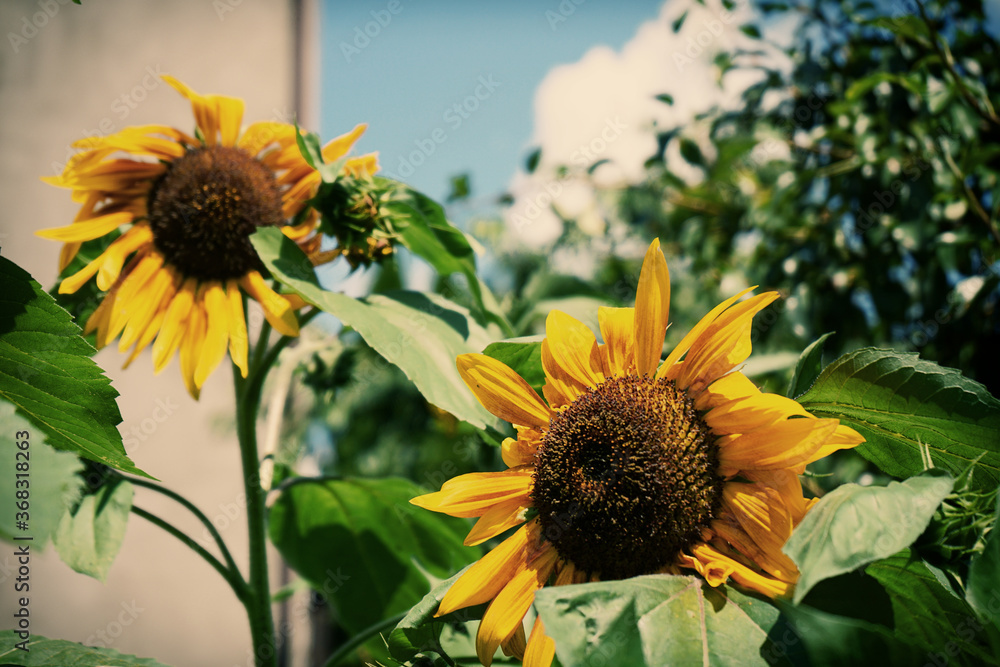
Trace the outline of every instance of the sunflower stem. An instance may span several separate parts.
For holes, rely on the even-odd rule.
[[[266,357],[260,359],[259,349],[266,346],[267,340],[264,336],[258,343],[258,349],[254,350],[254,361],[248,370],[248,376],[245,380],[234,363],[233,370],[236,395],[236,411],[237,433],[240,446],[249,539],[249,590],[243,602],[247,612],[250,625],[256,667],[277,667],[277,650],[272,611],[266,545],[266,518],[265,493],[261,485],[256,430],[256,423],[263,382],[268,366]]]

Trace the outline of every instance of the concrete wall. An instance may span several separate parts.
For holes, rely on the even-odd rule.
[[[165,123],[192,132],[194,126],[189,104],[154,74],[171,73],[198,91],[233,95],[246,99],[246,121],[291,117],[295,106],[295,9],[292,0],[190,0],[163,2],[124,0],[84,0],[81,7],[64,0],[5,0],[0,3],[0,240],[3,255],[15,260],[47,288],[54,283],[59,244],[33,236],[34,230],[70,223],[77,209],[68,192],[41,183],[39,176],[58,174],[71,152],[70,143],[85,136],[113,132],[132,124]],[[109,641],[113,648],[180,666],[250,665],[248,625],[242,607],[219,575],[174,538],[134,515],[106,585],[69,570],[51,548],[33,558],[31,574],[32,633],[100,645]],[[148,352],[127,370],[120,370],[125,358],[111,345],[96,356],[121,394],[122,433],[137,440],[128,452],[138,466],[184,494],[215,520],[244,570],[246,543],[237,443],[232,427],[232,382],[225,364],[208,380],[199,403],[185,392],[175,360],[161,375],[154,378]],[[135,504],[167,518],[202,540],[201,527],[171,501],[139,488]],[[12,580],[0,575],[0,628],[9,628],[14,595]],[[10,564],[13,549],[1,544],[0,564]]]

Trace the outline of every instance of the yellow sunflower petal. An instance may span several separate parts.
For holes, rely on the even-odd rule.
[[[194,373],[194,384],[200,388],[223,359],[228,348],[230,327],[229,318],[229,305],[224,286],[219,281],[212,281],[204,285],[202,301],[207,321],[206,335],[201,348],[201,352]]]
[[[777,580],[765,574],[756,572],[743,564],[722,554],[708,544],[700,544],[692,548],[692,552],[697,560],[708,571],[716,573],[712,579],[704,575],[710,585],[717,586],[725,581],[725,577],[719,582],[719,576],[724,572],[728,572],[728,577],[732,577],[737,583],[773,598],[790,596],[794,588],[794,584]]]
[[[610,375],[623,375],[634,371],[634,361],[632,354],[635,326],[635,308],[615,308],[602,306],[597,309],[599,326],[604,343],[602,350],[606,360],[605,364]]]
[[[531,488],[533,471],[529,466],[499,472],[470,473],[453,478],[444,483],[440,491],[416,497],[410,500],[411,504],[433,511],[445,513],[457,517],[480,517],[496,503],[509,500],[526,501]]]
[[[775,291],[752,297],[735,305],[717,318],[693,344],[683,363],[682,368],[676,379],[678,387],[687,389],[691,392],[697,392],[741,363],[749,356],[752,348],[751,339],[752,317],[780,296]]]
[[[123,369],[127,369],[131,364],[149,345],[154,339],[158,333],[166,314],[166,308],[169,304],[169,301],[165,301],[166,305],[161,305],[154,314],[155,315],[139,338],[131,354],[123,365]]]
[[[215,104],[220,133],[220,145],[227,147],[236,146],[242,122],[244,110],[244,103],[243,99],[218,95],[211,96]]]
[[[550,667],[555,655],[555,641],[545,634],[544,624],[540,617],[536,617],[535,621],[528,640],[524,655],[523,667]]]
[[[103,259],[98,270],[96,283],[99,289],[107,291],[120,275],[122,267],[129,255],[140,250],[145,246],[152,245],[152,233],[148,225],[141,224],[134,226],[110,245],[98,259]]]
[[[543,357],[543,366],[547,377],[553,377],[568,381],[583,389],[594,387],[604,380],[596,337],[586,325],[567,314],[557,310],[549,312],[546,322],[546,342],[550,354],[547,358]]]
[[[295,312],[287,300],[270,288],[259,272],[251,270],[248,274],[239,279],[240,286],[250,295],[261,304],[266,319],[276,331],[287,336],[299,336],[299,327]]]
[[[470,567],[448,590],[441,602],[435,616],[441,616],[461,608],[484,603],[493,599],[517,573],[521,572],[541,549],[549,547],[548,543],[542,543],[539,535],[540,531],[537,519],[533,519],[516,531],[499,545]]]
[[[378,160],[378,152],[349,159],[345,164],[344,168],[346,172],[355,177],[361,177],[373,175],[379,171],[380,167]]]
[[[170,75],[162,75],[161,78],[191,102],[196,123],[204,138],[206,146],[214,146],[217,142],[217,132],[219,128],[218,119],[218,110],[215,101],[206,96],[200,95],[188,86]]]
[[[522,660],[526,647],[526,640],[523,625],[519,624],[512,636],[505,641],[501,643],[501,648],[505,656],[510,657],[515,657]]]
[[[166,311],[159,333],[153,345],[152,354],[155,375],[160,373],[166,366],[178,348],[184,336],[184,327],[193,304],[198,282],[193,278],[189,278],[183,284],[174,297]]]
[[[670,285],[669,272],[658,239],[654,239],[648,249],[643,262],[637,290],[635,313],[635,365],[639,376],[655,374],[662,354],[665,333],[669,317]]]
[[[118,212],[88,219],[83,222],[76,222],[67,226],[36,231],[36,235],[47,239],[65,242],[83,242],[105,236],[119,227],[132,221],[133,215],[128,212]]]
[[[229,313],[229,353],[231,358],[240,370],[243,378],[247,378],[248,370],[248,335],[242,297],[237,281],[231,280],[227,282],[226,290]]]
[[[721,521],[713,522],[713,530],[762,568],[781,580],[793,582],[797,577],[798,571],[793,561],[781,551],[792,532],[793,522],[791,514],[786,507],[783,499],[775,489],[760,485],[730,482],[723,489],[723,515]]]
[[[586,392],[586,388],[573,380],[567,375],[559,370],[558,365],[554,360],[551,350],[549,339],[547,338],[542,341],[541,350],[541,357],[543,369],[554,369],[545,371],[546,381],[543,387],[543,393],[545,400],[552,410],[557,410],[571,403],[578,397]]]
[[[195,373],[198,362],[201,357],[201,349],[206,333],[206,315],[203,308],[203,302],[200,288],[196,294],[187,318],[186,325],[180,345],[180,355],[181,375],[190,394],[197,400],[200,394],[200,387],[195,381]]]
[[[696,410],[707,411],[717,406],[733,401],[758,395],[762,392],[744,375],[738,371],[734,371],[720,378],[708,386],[695,400]]]
[[[504,463],[511,468],[531,463],[537,450],[538,444],[538,439],[528,439],[520,436],[516,439],[512,438],[506,438],[501,445],[501,453]]]
[[[839,423],[836,419],[791,419],[766,428],[759,429],[750,433],[718,438],[720,474],[728,476],[740,470],[772,470],[802,465],[823,445],[832,437]]]
[[[117,239],[100,255],[75,274],[68,276],[60,283],[59,294],[71,294],[77,291],[102,269],[110,257],[114,262],[120,255],[123,262],[125,256],[135,249],[137,240],[140,247],[145,240],[140,226],[134,226]],[[102,288],[106,291],[110,288],[110,284]]]
[[[717,587],[725,583],[734,569],[733,565],[735,562],[728,559],[716,558],[714,552],[710,556],[705,552],[704,545],[697,545],[691,549],[702,558],[681,553],[680,562],[682,566],[694,569],[713,587]]]
[[[135,309],[128,316],[128,320],[122,332],[119,344],[119,351],[124,352],[146,334],[146,331],[161,310],[165,310],[163,303],[169,303],[172,298],[177,286],[171,273],[164,270],[158,270],[151,278],[147,287],[142,290],[141,296],[134,297]]]
[[[743,296],[755,288],[751,287],[722,302],[702,318],[697,325],[684,336],[679,344],[672,349],[656,374],[657,378],[667,377],[673,380],[680,369],[678,362],[683,355],[690,350],[694,342],[700,338],[702,334],[715,320],[718,316]]]
[[[808,508],[807,502],[803,495],[802,486],[796,473],[787,469],[762,471],[758,470],[744,471],[740,474],[758,485],[774,489],[780,496],[792,519],[793,526],[797,525],[804,516]]]
[[[257,156],[264,149],[273,144],[285,146],[295,143],[295,128],[290,124],[272,121],[262,121],[253,123],[248,127],[240,138],[237,145],[250,155]]]
[[[705,421],[716,435],[724,435],[748,432],[780,422],[794,415],[809,418],[813,418],[797,401],[775,394],[759,393],[753,396],[732,401],[715,407],[704,416]]]
[[[523,622],[524,617],[533,601],[535,592],[544,586],[558,560],[558,555],[554,547],[548,544],[548,548],[542,550],[533,561],[512,577],[491,603],[484,614],[478,630],[476,642],[477,654],[484,667],[490,667],[493,656],[500,643],[508,639]]]
[[[547,426],[550,416],[550,411],[527,382],[505,364],[488,356],[480,354],[462,354],[457,359],[457,367],[462,378],[484,407],[490,412],[501,419],[515,425],[534,426],[540,428]]]
[[[330,141],[322,150],[323,158],[328,162],[337,160],[345,155],[365,131],[367,128],[367,124],[359,124],[349,132]]]
[[[802,463],[808,464],[826,457],[836,451],[855,447],[861,443],[865,442],[865,438],[853,429],[845,425],[841,424],[837,428],[833,436],[812,455]]]
[[[465,546],[475,546],[504,532],[524,522],[526,510],[531,506],[531,501],[527,494],[522,497],[509,499],[497,502],[481,516],[463,542]]]
[[[142,292],[143,288],[152,283],[160,270],[162,265],[159,256],[154,253],[148,253],[133,259],[125,269],[120,279],[116,282],[117,290],[114,307],[109,315],[108,336],[113,338],[123,331],[129,320],[148,305],[148,300]]]

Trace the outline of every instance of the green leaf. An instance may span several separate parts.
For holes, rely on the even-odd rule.
[[[904,550],[899,553],[868,565],[866,572],[881,583],[890,596],[893,608],[894,634],[900,640],[920,646],[928,651],[939,651],[951,642],[965,659],[959,664],[997,664],[983,642],[982,628],[976,620],[969,605],[952,591],[944,587],[927,565],[908,550]]]
[[[762,35],[760,29],[756,25],[750,24],[746,24],[738,28],[741,32],[750,37],[756,39],[760,39]]]
[[[471,195],[470,177],[468,173],[463,173],[450,178],[450,192],[446,199],[448,203],[465,200]]]
[[[133,485],[124,479],[114,481],[101,487],[93,494],[85,496],[74,511],[65,513],[53,537],[53,542],[62,560],[74,570],[104,582],[123,541],[133,499]]]
[[[873,88],[884,82],[897,85],[917,95],[922,97],[925,92],[919,80],[913,76],[895,74],[887,72],[876,72],[863,78],[854,81],[844,94],[848,101],[856,101]]]
[[[526,159],[525,166],[527,173],[531,174],[535,171],[540,161],[541,155],[541,148],[536,148],[530,153]]]
[[[22,268],[0,256],[0,304],[0,397],[14,404],[23,416],[46,435],[48,443],[57,449],[68,451],[123,471],[150,477],[135,466],[125,453],[117,426],[122,420],[116,401],[118,394],[100,368],[90,358],[96,351],[81,337],[81,331],[69,315]]]
[[[796,366],[786,394],[790,399],[801,395],[810,388],[822,371],[822,349],[825,342],[835,332],[829,332],[820,337],[806,348],[800,356]]]
[[[546,381],[541,359],[541,342],[537,340],[510,340],[490,344],[483,350],[484,354],[504,363],[517,373],[541,396],[543,395],[542,389]]]
[[[96,648],[65,640],[51,639],[32,634],[25,645],[27,652],[16,647],[23,640],[15,630],[0,631],[0,664],[30,667],[168,667],[157,661],[124,654],[108,648]]]
[[[480,429],[496,423],[496,418],[485,410],[459,376],[456,365],[457,355],[469,352],[481,352],[490,342],[490,335],[470,317],[468,311],[436,294],[398,291],[358,299],[325,290],[319,286],[309,261],[295,244],[276,228],[261,228],[251,239],[259,255],[273,276],[313,305],[337,317],[344,325],[352,327],[383,357],[400,368],[413,382],[429,402]]]
[[[868,622],[816,610],[804,605],[796,606],[778,600],[782,613],[790,623],[793,629],[782,634],[783,641],[790,646],[804,645],[811,667],[854,667],[859,664],[870,665],[924,665],[928,657],[925,651],[914,645],[896,639],[886,627]]]
[[[686,20],[688,13],[686,9],[679,17],[672,22],[671,27],[673,32],[676,33],[680,30]]]
[[[346,161],[346,157],[331,163],[326,163],[323,157],[321,142],[317,134],[309,132],[303,132],[300,127],[296,127],[296,141],[301,154],[308,164],[320,174],[323,183],[327,184],[336,182]]]
[[[656,99],[668,105],[674,105],[674,96],[665,93],[663,94],[656,95]]]
[[[882,16],[865,21],[863,23],[884,29],[902,37],[907,37],[925,45],[930,46],[927,35],[927,27],[917,15],[905,15],[887,16]]]
[[[4,469],[10,481],[0,485],[0,507],[13,508],[19,500],[16,496],[17,491],[27,489],[29,493],[28,530],[17,529],[15,510],[0,513],[0,537],[10,540],[14,537],[32,536],[32,545],[40,549],[46,544],[58,525],[61,518],[77,499],[82,481],[77,474],[83,467],[78,457],[67,452],[60,452],[47,445],[43,434],[33,430],[24,418],[16,414],[13,405],[0,400],[0,431],[4,436],[0,441],[0,460],[11,462]],[[16,478],[16,462],[27,461],[29,469],[27,478]],[[17,433],[28,433],[29,438],[16,438]],[[27,449],[20,449],[17,444],[27,442]]]
[[[929,474],[900,482],[891,482],[887,487],[865,487],[854,484],[846,484],[825,495],[809,512],[794,531],[782,549],[799,566],[800,574],[793,601],[799,603],[816,583],[882,558],[886,558],[909,546],[926,528],[936,509],[952,490],[954,482],[949,475]]]
[[[697,166],[705,166],[705,159],[703,154],[697,143],[690,139],[683,137],[680,140],[680,152],[683,158],[688,162]]]
[[[415,508],[408,500],[426,491],[406,479],[389,478],[385,479],[353,479],[301,480],[293,482],[282,491],[270,511],[270,538],[291,566],[340,611],[339,621],[353,634],[382,619],[406,610],[421,600],[437,580],[448,576],[479,555],[479,550],[463,547],[463,539],[469,528],[466,522]]]
[[[439,618],[434,617],[440,602],[454,582],[465,573],[465,569],[435,586],[422,600],[412,607],[405,617],[399,622],[386,639],[387,645],[391,656],[400,661],[408,661],[418,654],[433,652],[444,657],[448,655],[441,640],[442,631],[450,625],[481,619],[488,603],[456,610]]]
[[[966,587],[967,591],[966,596],[969,603],[984,621],[992,624],[994,641],[1000,638],[1000,592],[997,587],[1000,580],[1000,528],[1000,524],[995,522],[986,540],[985,549],[971,563]],[[1000,496],[998,496],[996,516],[1000,519]],[[1000,648],[996,643],[994,648]]]
[[[771,643],[767,636],[778,619],[779,613],[771,604],[728,587],[711,588],[700,579],[690,576],[648,575],[626,580],[544,588],[536,593],[535,606],[545,625],[546,634],[555,640],[557,658],[564,665],[626,665],[638,667],[697,664],[768,665],[774,663],[762,656],[770,655]]]
[[[934,465],[958,477],[976,458],[982,456],[973,466],[972,488],[983,490],[994,489],[1000,482],[1000,403],[982,385],[963,376],[958,372],[918,358],[916,354],[869,348],[864,348],[841,357],[828,366],[799,401],[808,411],[818,417],[835,418],[858,431],[867,440],[855,450],[888,474],[903,478],[919,474],[924,468],[920,453],[921,446],[928,446]]]

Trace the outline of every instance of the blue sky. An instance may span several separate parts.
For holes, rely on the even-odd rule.
[[[614,3],[609,0],[511,0],[507,2],[461,2],[450,0],[381,0],[351,3],[328,0],[322,4],[321,103],[321,136],[325,141],[361,122],[369,122],[369,129],[358,145],[359,152],[379,151],[383,171],[440,200],[447,195],[450,176],[470,171],[475,196],[501,194],[528,152],[533,129],[533,103],[536,87],[554,66],[578,61],[592,46],[605,45],[617,50],[635,35],[638,25],[657,16],[661,0],[632,0]]]

